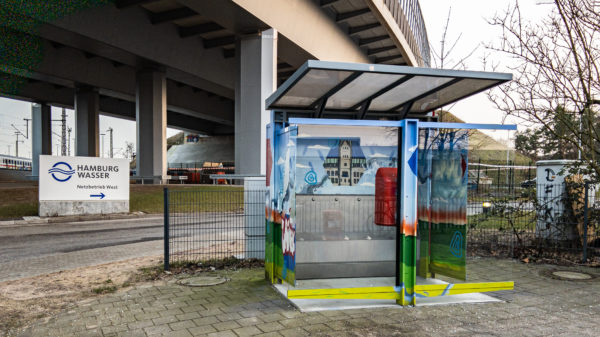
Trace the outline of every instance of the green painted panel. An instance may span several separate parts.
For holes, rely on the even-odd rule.
[[[445,224],[432,224],[431,241],[431,259],[429,268],[431,272],[436,273],[463,280],[466,280],[466,241],[465,243],[467,225]]]
[[[430,233],[429,226],[429,222],[425,220],[418,220],[418,236],[420,244],[419,249],[419,256],[417,272],[419,276],[423,278],[427,278],[431,277],[431,272],[429,268],[430,262],[430,250],[429,237]]]
[[[400,254],[399,267],[400,285],[402,293],[401,299],[397,300],[397,303],[404,306],[409,305],[414,305],[415,303],[414,289],[416,284],[416,255],[417,251],[416,248],[417,236],[407,236],[402,233],[400,240]]]

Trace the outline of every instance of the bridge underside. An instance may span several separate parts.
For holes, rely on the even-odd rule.
[[[309,0],[282,1],[222,0],[146,0],[88,1],[83,5],[64,5],[62,1],[51,0],[27,7],[3,3],[1,17],[2,41],[8,53],[0,57],[0,95],[42,104],[32,112],[41,122],[34,125],[33,136],[45,134],[47,106],[51,105],[76,109],[76,155],[98,156],[98,114],[137,121],[138,173],[143,176],[164,176],[166,172],[166,150],[165,127],[169,127],[210,135],[236,135],[236,166],[239,173],[264,173],[264,130],[270,116],[264,108],[264,100],[308,59],[315,59],[353,62],[416,65],[415,57],[389,24],[391,12],[381,11],[382,1],[360,0],[317,1]],[[34,156],[48,152],[48,137],[40,137],[38,150],[34,149]]]

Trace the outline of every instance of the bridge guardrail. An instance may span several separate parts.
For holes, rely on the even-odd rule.
[[[417,58],[420,66],[431,67],[430,52],[430,47],[423,17],[418,0],[383,0],[386,6],[394,18],[398,26],[406,38],[413,53]]]

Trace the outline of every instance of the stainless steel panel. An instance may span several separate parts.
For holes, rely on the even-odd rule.
[[[386,261],[372,261],[368,262],[363,262],[327,263],[322,263],[296,264],[296,280],[307,279],[340,278],[369,277],[390,277],[395,275],[395,267],[394,262]]]
[[[297,241],[296,246],[296,263],[303,263],[338,262],[358,262],[381,261],[395,261],[395,240],[349,240],[347,241]]]
[[[296,195],[296,279],[324,278],[393,276],[395,271],[395,243],[396,229],[392,226],[378,226],[374,224],[374,195]]]

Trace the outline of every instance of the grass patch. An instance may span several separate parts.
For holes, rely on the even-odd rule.
[[[112,293],[116,292],[117,288],[113,283],[112,279],[108,279],[104,281],[104,285],[100,286],[101,287],[92,288],[92,292],[96,294],[103,294]]]
[[[243,203],[243,188],[236,186],[200,186],[168,185],[169,190],[175,192],[170,195],[180,200],[177,207],[172,208],[173,211],[178,212],[238,211],[237,206]],[[0,195],[0,220],[20,219],[24,216],[37,216],[39,207],[38,196],[38,189],[35,185],[26,187],[3,189]],[[164,212],[164,185],[130,185],[130,212],[142,212],[152,214],[159,214]]]
[[[489,214],[480,214],[467,216],[467,222],[470,229],[490,229],[507,230],[512,229],[511,222],[515,228],[520,230],[525,229],[534,229],[536,224],[536,211],[522,211],[503,215]]]
[[[193,274],[201,272],[208,272],[218,270],[235,270],[256,268],[260,268],[264,267],[264,261],[257,259],[239,259],[232,256],[224,259],[215,259],[192,261],[179,261],[171,263],[169,271],[165,272],[163,264],[140,268],[137,273],[133,275],[125,282],[123,286],[133,284],[139,282],[154,281],[163,279],[172,274]]]
[[[19,219],[24,216],[34,216],[38,215],[38,190],[37,186],[22,186],[24,187],[12,188],[5,188],[0,191],[0,219],[4,220]]]
[[[170,195],[172,202],[171,212],[185,213],[189,212],[226,211],[237,211],[236,207],[243,202],[243,187],[205,186],[169,186],[169,190],[173,192]],[[130,195],[130,211],[133,212],[139,211],[147,213],[160,213],[164,212],[164,186],[138,186],[132,185]]]
[[[117,288],[116,286],[112,285],[104,285],[106,286],[102,286],[95,288],[92,289],[92,292],[99,295],[99,294],[103,294],[112,293],[116,292]]]
[[[19,219],[25,216],[38,216],[38,210],[39,204],[37,200],[33,202],[15,204],[9,205],[4,205],[0,206],[0,219]]]

